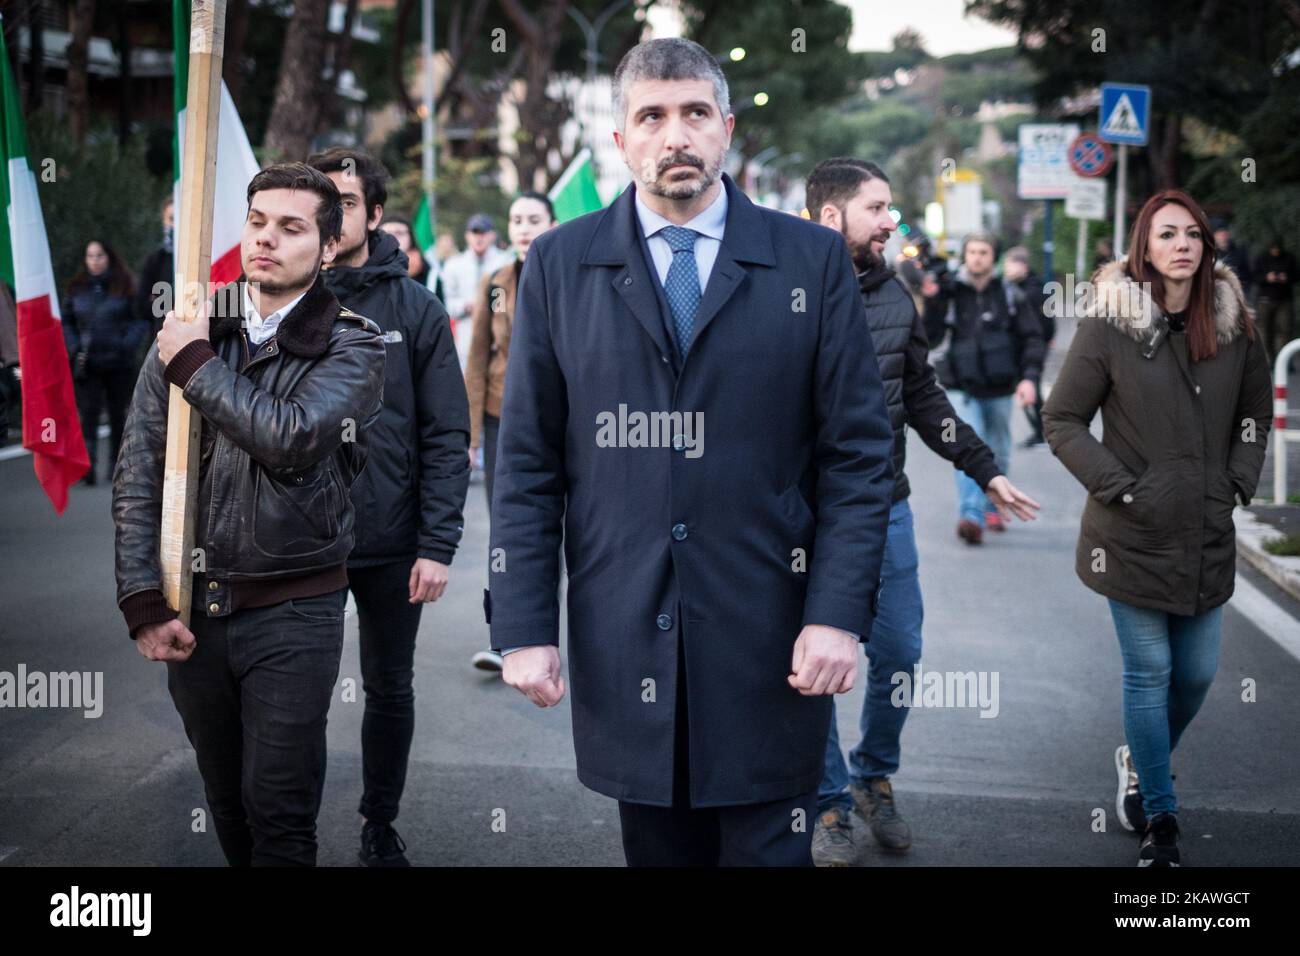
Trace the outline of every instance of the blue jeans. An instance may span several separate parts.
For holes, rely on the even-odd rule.
[[[862,739],[850,753],[848,769],[840,749],[836,723],[833,715],[826,749],[824,775],[818,793],[819,813],[836,804],[849,809],[852,803],[847,787],[849,779],[861,786],[867,778],[888,776],[898,771],[900,756],[900,737],[909,708],[892,706],[890,698],[895,686],[891,676],[902,671],[910,676],[921,655],[923,608],[919,579],[919,564],[911,509],[907,498],[892,505],[882,566],[878,610],[865,650],[869,657],[866,691],[860,721]]]
[[[1123,705],[1125,734],[1137,772],[1147,819],[1160,812],[1178,813],[1170,772],[1170,755],[1201,705],[1213,681],[1217,668],[1221,635],[1222,606],[1195,616],[1184,616],[1129,605],[1112,599],[1109,603],[1123,658]]]
[[[955,411],[993,451],[1000,474],[1008,474],[1011,449],[1010,422],[1013,399],[1010,395],[991,398],[974,398],[964,391],[950,389],[948,396]],[[977,483],[963,472],[957,470],[955,477],[960,518],[972,521],[983,527],[985,514],[995,510]]]

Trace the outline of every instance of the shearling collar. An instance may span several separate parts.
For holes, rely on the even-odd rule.
[[[1148,340],[1155,326],[1167,324],[1164,314],[1151,298],[1147,290],[1129,276],[1126,270],[1126,258],[1110,262],[1097,271],[1092,280],[1093,296],[1084,313],[1088,316],[1105,318],[1110,324],[1139,342]],[[1222,263],[1217,263],[1214,272],[1215,320],[1217,342],[1222,345],[1228,344],[1244,331],[1247,306],[1239,281],[1233,271]]]
[[[340,311],[338,299],[326,288],[322,274],[318,274],[314,283],[299,302],[281,321],[276,330],[276,339],[283,349],[304,358],[318,358],[327,351],[334,322]],[[213,295],[214,308],[210,324],[209,342],[215,347],[220,340],[241,330],[243,319],[243,287],[246,278],[241,274],[238,280]]]

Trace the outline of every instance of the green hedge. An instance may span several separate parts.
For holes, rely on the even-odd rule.
[[[82,261],[85,245],[93,237],[112,244],[134,273],[161,241],[159,204],[171,188],[170,178],[151,174],[146,163],[147,136],[139,134],[122,147],[115,134],[103,128],[88,134],[85,144],[77,146],[64,121],[42,112],[28,118],[29,159],[35,173],[60,298]]]

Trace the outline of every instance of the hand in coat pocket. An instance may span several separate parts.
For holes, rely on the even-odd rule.
[[[541,645],[522,648],[503,657],[502,679],[508,685],[520,691],[539,707],[549,707],[558,704],[563,698],[565,691],[565,682],[560,673],[561,668],[558,648],[553,645]]]
[[[858,667],[859,641],[847,632],[833,627],[818,625],[806,625],[801,631],[794,645],[791,675],[787,678],[790,685],[806,697],[848,692],[853,687]]]

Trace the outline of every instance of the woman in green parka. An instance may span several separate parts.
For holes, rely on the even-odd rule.
[[[1187,193],[1168,189],[1150,198],[1132,225],[1128,256],[1097,271],[1070,350],[1043,410],[1044,433],[1054,453],[1088,491],[1076,554],[1076,573],[1087,586],[1108,598],[1123,660],[1123,702],[1126,742],[1116,750],[1117,812],[1121,825],[1142,835],[1138,865],[1179,866],[1177,807],[1169,757],[1206,696],[1217,670],[1223,605],[1233,594],[1236,556],[1233,507],[1251,501],[1263,463],[1272,411],[1268,358],[1235,274],[1216,262],[1212,234],[1203,211]],[[1095,439],[1088,427],[1100,408],[1104,437]]]

